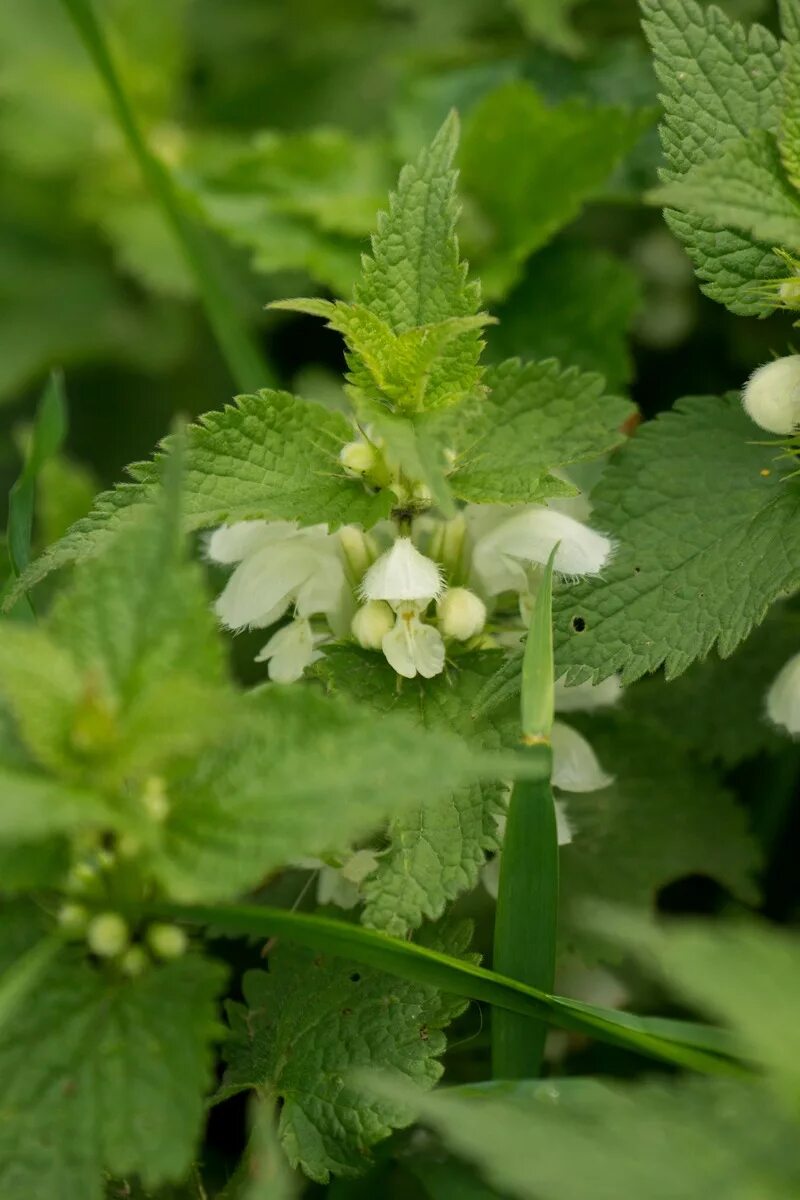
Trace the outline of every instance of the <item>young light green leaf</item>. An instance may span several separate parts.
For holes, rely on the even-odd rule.
[[[645,32],[653,49],[656,71],[665,91],[661,98],[666,113],[660,132],[669,167],[662,174],[667,181],[680,178],[689,168],[715,157],[726,142],[746,137],[755,129],[776,131],[779,96],[779,46],[770,32],[755,24],[747,33],[740,24],[733,22],[716,6],[701,6],[693,0],[641,0]],[[770,309],[754,292],[754,283],[782,275],[783,268],[769,244],[758,243],[752,236],[729,229],[709,217],[670,210],[665,214],[669,225],[683,242],[708,295],[740,314],[762,314]]]
[[[569,494],[572,489],[550,474],[551,469],[596,458],[616,447],[624,438],[621,425],[636,411],[629,401],[606,395],[603,378],[571,368],[564,369],[553,359],[538,363],[524,363],[512,358],[487,371],[488,396],[459,414],[455,433],[459,454],[448,482],[457,497],[479,503],[519,503],[540,500],[550,495]]]
[[[727,657],[762,618],[773,600],[800,587],[800,486],[779,472],[775,447],[759,443],[736,395],[723,399],[690,397],[643,427],[617,455],[593,494],[595,524],[620,539],[617,553],[601,579],[579,584],[556,596],[555,613],[557,675],[567,668],[570,681],[601,679],[618,670],[627,683],[665,663],[668,678],[678,675],[717,644],[721,655]]]
[[[206,415],[188,428],[182,498],[184,530],[194,530],[250,518],[295,520],[304,525],[327,521],[333,528],[352,521],[370,527],[387,514],[392,500],[386,494],[370,495],[360,483],[346,477],[336,461],[341,446],[352,439],[352,427],[343,415],[283,392],[262,391],[254,395],[239,397],[236,405]],[[137,517],[143,506],[154,501],[159,458],[130,467],[133,480],[99,496],[90,515],[76,523],[63,539],[32,564],[22,579],[22,586],[30,587],[56,568],[97,553],[115,530]],[[161,453],[168,452],[173,442],[166,438]]]
[[[503,789],[495,784],[475,784],[442,790],[436,795],[413,802],[389,824],[390,843],[375,872],[362,884],[366,902],[364,921],[401,937],[424,920],[440,918],[447,902],[475,884],[487,851],[497,849],[497,818],[503,811]],[[399,693],[394,673],[382,657],[347,647],[332,648],[316,669],[330,692],[348,695],[382,713],[406,713],[422,729],[461,735],[470,742],[493,750],[518,741],[518,718],[513,708],[495,712],[489,720],[473,723],[470,713],[471,700],[501,659],[499,652],[474,653],[460,657],[449,675],[410,684]]]
[[[13,1200],[37,1200],[49,1193],[101,1200],[105,1170],[119,1177],[136,1172],[147,1188],[182,1178],[190,1166],[203,1114],[203,1094],[210,1077],[209,1043],[217,1035],[213,1003],[224,981],[223,968],[193,955],[147,972],[133,981],[106,979],[101,971],[75,961],[65,952],[8,1027],[0,1031],[0,1093],[4,1115],[0,1136],[0,1191]]]
[[[228,1065],[222,1091],[252,1087],[282,1099],[278,1136],[292,1166],[300,1166],[315,1182],[327,1183],[331,1175],[358,1176],[370,1165],[370,1147],[412,1120],[408,1106],[376,1102],[351,1079],[358,1070],[370,1067],[392,1072],[424,1088],[432,1087],[443,1071],[438,1059],[446,1047],[442,1030],[465,1006],[464,1001],[427,986],[400,980],[350,961],[290,946],[280,946],[270,954],[269,972],[249,971],[243,981],[245,1004],[228,1004],[231,1034],[226,1050]],[[426,939],[433,947],[463,955],[472,932],[468,922],[437,933],[430,930]]]
[[[777,244],[783,248],[797,250],[800,246],[800,195],[786,178],[775,138],[765,130],[755,130],[746,138],[726,142],[719,154],[692,165],[684,174],[655,190],[649,197],[654,202],[710,219],[718,224],[742,230],[760,242]]]
[[[595,195],[615,167],[653,119],[651,113],[586,105],[582,100],[571,100],[557,107],[548,107],[529,83],[511,82],[486,95],[469,113],[460,154],[464,191],[477,202],[494,235],[482,269],[483,287],[489,296],[502,295],[516,280],[526,258],[577,216],[582,206]]]

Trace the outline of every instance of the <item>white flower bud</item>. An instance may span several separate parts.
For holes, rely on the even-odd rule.
[[[132,978],[137,977],[142,974],[149,964],[150,960],[144,949],[139,945],[133,945],[122,955],[119,962],[119,966],[122,972]]]
[[[385,601],[377,600],[368,602],[357,610],[352,620],[351,627],[352,633],[359,645],[366,649],[375,650],[381,650],[383,637],[394,627],[395,619],[393,611]]]
[[[775,434],[788,435],[795,431],[800,424],[800,355],[789,355],[763,365],[753,372],[743,390],[742,396],[744,408],[753,421],[762,428]]]
[[[119,913],[108,912],[97,915],[90,921],[87,931],[86,939],[90,950],[99,957],[109,958],[118,956],[126,950],[129,940],[129,930],[126,922]]]
[[[361,591],[364,600],[384,600],[394,605],[407,601],[429,601],[438,597],[442,587],[440,568],[435,562],[421,554],[408,537],[398,537],[390,549],[382,555],[369,569],[362,582]]]
[[[766,708],[769,719],[775,724],[782,727],[794,736],[800,734],[800,654],[795,654],[784,666],[775,678],[768,691],[766,699]]]
[[[354,476],[362,477],[374,469],[378,461],[378,456],[374,446],[367,442],[358,440],[351,442],[342,447],[339,456],[339,461],[347,473]]]
[[[163,960],[169,960],[181,957],[186,951],[188,944],[188,940],[184,931],[178,925],[161,923],[155,923],[149,926],[146,936],[148,944],[154,955]]]
[[[360,580],[375,559],[374,543],[359,527],[351,525],[341,527],[337,534],[348,569],[349,579],[354,584]]]
[[[87,927],[89,916],[87,909],[82,905],[71,902],[66,902],[60,908],[57,915],[58,924],[65,933],[72,934],[83,934]]]
[[[441,630],[444,635],[462,641],[468,640],[483,630],[486,618],[486,608],[483,602],[474,592],[462,587],[449,589],[439,601],[437,609]]]

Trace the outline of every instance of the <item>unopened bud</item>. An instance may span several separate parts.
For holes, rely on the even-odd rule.
[[[86,929],[89,917],[87,909],[82,905],[66,901],[60,908],[57,915],[58,924],[65,933],[70,934],[82,935]]]
[[[370,473],[376,466],[378,462],[378,453],[373,445],[361,440],[351,442],[342,447],[339,456],[339,461],[348,474],[358,477],[363,477]]]
[[[339,529],[338,536],[344,558],[349,579],[353,587],[357,585],[374,560],[375,556],[374,543],[358,526],[348,525]]]
[[[787,435],[793,433],[800,424],[800,355],[789,355],[763,365],[753,372],[743,390],[742,396],[744,408],[753,421],[765,430],[776,434]]]
[[[381,649],[383,637],[391,631],[395,623],[395,615],[387,602],[383,601],[369,601],[357,610],[351,622],[351,632],[361,647],[368,649],[375,650]]]
[[[779,287],[779,297],[787,307],[800,307],[800,277],[784,280]]]
[[[127,924],[120,914],[109,912],[97,915],[89,922],[86,938],[88,946],[92,952],[100,957],[108,958],[120,956],[129,944],[129,933]]]
[[[132,945],[120,958],[119,966],[122,972],[130,977],[136,977],[142,974],[149,964],[150,960],[145,950],[139,945]]]
[[[439,602],[437,608],[441,631],[446,636],[465,642],[482,631],[486,621],[486,608],[482,600],[473,592],[466,588],[456,587],[448,590]]]
[[[171,960],[181,957],[187,949],[188,940],[183,930],[175,924],[154,923],[148,928],[146,936],[148,944],[154,955],[163,960]]]
[[[158,776],[152,776],[146,780],[140,799],[142,806],[154,822],[164,822],[169,812],[169,804],[164,780]]]

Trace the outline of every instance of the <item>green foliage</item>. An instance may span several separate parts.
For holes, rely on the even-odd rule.
[[[782,97],[778,139],[782,161],[788,177],[796,188],[800,188],[800,111],[800,21],[796,7],[788,0],[779,0],[779,8],[784,39],[781,47],[783,63],[781,78]]]
[[[357,1082],[357,1071],[376,1066],[429,1089],[443,1070],[438,1061],[446,1046],[442,1029],[464,1008],[464,1002],[428,987],[401,982],[381,972],[360,968],[357,963],[300,949],[280,947],[269,956],[269,972],[250,971],[243,980],[245,1004],[229,1004],[231,1036],[226,1049],[228,1068],[223,1083],[223,1094],[250,1087],[281,1101],[278,1135],[291,1164],[300,1166],[314,1180],[327,1183],[331,1173],[347,1176],[362,1174],[370,1161],[370,1147],[413,1119],[407,1105],[374,1101]],[[470,926],[463,924],[427,933],[422,942],[463,955],[470,937]]]

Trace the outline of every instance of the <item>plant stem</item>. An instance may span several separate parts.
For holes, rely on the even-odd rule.
[[[243,327],[214,265],[211,261],[199,231],[187,213],[170,173],[150,150],[120,76],[115,66],[102,29],[89,0],[62,0],[104,84],[116,119],[140,168],[146,183],[183,250],[188,264],[194,276],[207,317],[237,387],[244,392],[251,392],[269,384],[271,373],[257,347]]]
[[[549,780],[526,780],[517,782],[511,795],[502,856],[495,924],[493,966],[496,971],[548,993],[552,993],[555,971],[558,894],[558,847],[554,801]],[[531,1078],[540,1074],[547,1027],[547,1022],[530,1020],[508,1011],[494,1010],[492,1017],[492,1074],[497,1079]],[[531,746],[529,751],[550,755],[549,746]]]

